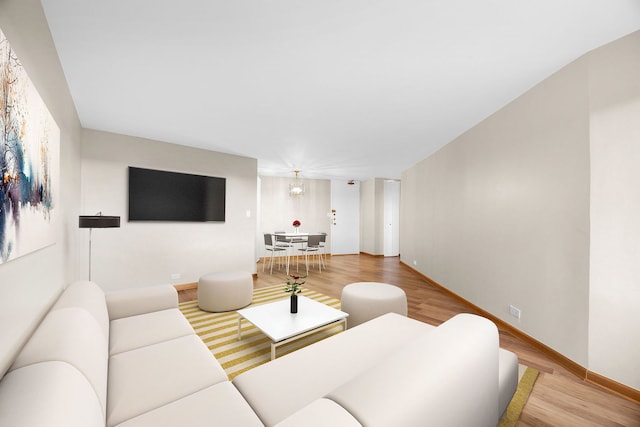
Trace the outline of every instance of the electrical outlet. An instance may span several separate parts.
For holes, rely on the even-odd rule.
[[[416,266],[417,266],[417,260],[413,260],[413,265]]]
[[[174,273],[172,274],[171,275],[171,279],[174,280],[180,279],[181,275],[180,273]]]
[[[509,311],[510,315],[518,319],[519,322],[521,318],[521,310],[518,308],[512,305],[509,305]]]

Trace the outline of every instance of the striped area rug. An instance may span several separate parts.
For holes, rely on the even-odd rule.
[[[497,427],[512,427],[516,426],[526,403],[533,389],[536,380],[539,374],[537,369],[520,364],[519,367],[519,380],[516,392],[499,423]]]
[[[205,343],[222,366],[230,380],[241,373],[269,361],[270,357],[270,339],[247,321],[242,321],[242,340],[238,341],[238,315],[236,311],[220,313],[212,313],[199,310],[197,300],[179,304],[180,309],[200,337]],[[342,331],[342,325],[337,325],[285,345],[278,347],[276,356],[279,357],[290,352]],[[284,285],[276,285],[254,290],[252,306],[284,299],[290,296],[284,292]],[[322,294],[303,288],[302,295],[328,305],[340,310],[340,301]]]

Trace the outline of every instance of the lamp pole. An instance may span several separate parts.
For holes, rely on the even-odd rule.
[[[100,211],[97,215],[89,216],[79,216],[79,228],[89,228],[89,279],[91,282],[92,246],[92,228],[116,228],[120,227],[120,216],[103,216]]]
[[[89,281],[91,281],[91,266],[92,248],[92,228],[89,228]]]

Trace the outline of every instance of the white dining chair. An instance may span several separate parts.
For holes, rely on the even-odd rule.
[[[319,232],[320,237],[320,241],[319,245],[321,258],[323,266],[326,271],[326,261],[325,263],[326,257],[326,245],[327,233],[325,232]]]
[[[286,250],[286,267],[287,275],[289,274],[289,270],[291,254],[294,249],[293,239],[284,235],[287,233],[283,231],[274,231],[275,240],[276,244],[275,242],[276,247],[283,248]]]
[[[306,272],[308,276],[309,270],[309,257],[311,253],[312,261],[315,254],[318,258],[318,264],[319,272],[322,272],[322,261],[320,255],[320,243],[321,235],[308,235],[306,245],[298,250],[304,252],[305,260]],[[298,269],[299,264],[297,264]]]
[[[274,254],[281,252],[288,252],[286,248],[274,245],[273,240],[273,236],[269,233],[264,233],[265,256],[270,252],[270,274],[272,274],[273,265],[274,259]],[[265,268],[266,262],[263,265],[263,273]],[[287,258],[287,264],[288,262],[288,256]],[[281,264],[279,262],[279,267]]]

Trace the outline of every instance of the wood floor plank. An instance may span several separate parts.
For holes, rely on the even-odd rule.
[[[506,331],[500,330],[500,345],[517,354],[521,363],[538,369],[541,373],[524,408],[518,427],[541,426],[559,427],[608,426],[640,427],[640,405],[584,381],[577,377],[541,352]],[[409,316],[436,326],[460,312],[474,312],[470,308],[427,282],[412,270],[400,263],[398,257],[376,257],[364,255],[327,256],[327,271],[311,270],[305,285],[310,289],[340,300],[342,290],[346,285],[355,282],[368,281],[390,283],[403,288],[407,295]],[[258,263],[258,277],[253,283],[257,289],[286,281],[284,270],[276,271],[274,264],[274,274],[262,273],[262,265]],[[180,301],[189,301],[197,299],[197,290],[190,289],[179,292]]]

